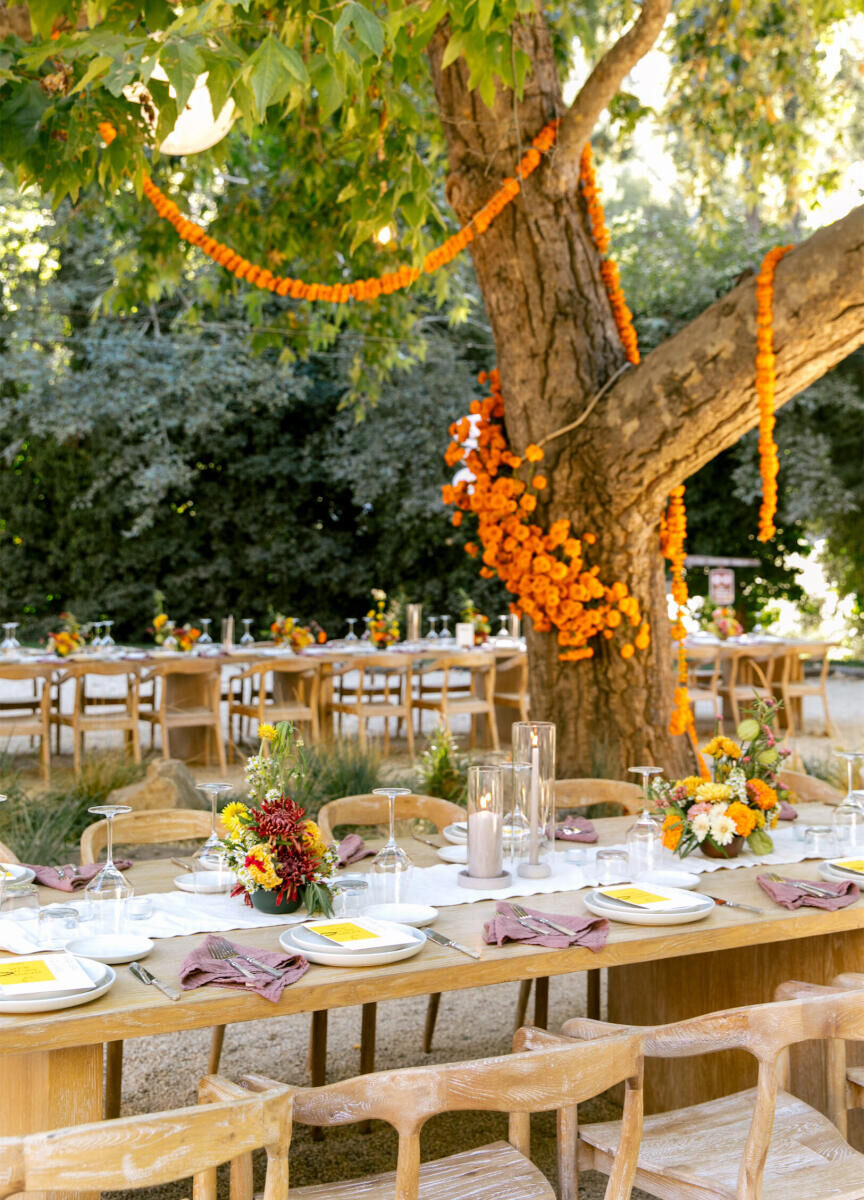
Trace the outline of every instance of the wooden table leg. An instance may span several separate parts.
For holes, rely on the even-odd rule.
[[[549,983],[549,977],[538,977],[535,982],[534,1015],[534,1026],[544,1029],[548,1027]]]
[[[311,1075],[312,1087],[322,1087],[326,1082],[327,1040],[328,1026],[328,1009],[312,1012],[310,1041]],[[324,1135],[322,1127],[314,1126],[311,1131],[314,1141],[322,1140]]]
[[[99,1044],[80,1047],[0,1057],[0,1136],[8,1137],[103,1120],[103,1045]],[[97,1200],[100,1193],[66,1191],[62,1192],[36,1192],[28,1194],[28,1200]]]

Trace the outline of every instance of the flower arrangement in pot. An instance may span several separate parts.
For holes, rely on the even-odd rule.
[[[474,645],[481,645],[488,639],[491,628],[488,616],[480,612],[471,598],[463,591],[460,596],[461,602],[461,620],[472,625],[474,632]]]
[[[229,802],[220,816],[227,835],[224,848],[228,868],[236,874],[238,882],[232,894],[244,894],[247,902],[260,911],[274,914],[291,913],[304,904],[308,913],[332,913],[331,895],[326,881],[336,867],[336,851],[324,845],[317,824],[305,816],[305,810],[292,799],[289,793],[292,784],[302,779],[306,771],[301,742],[291,722],[282,722],[275,726],[261,725],[258,732],[262,742],[261,753],[249,758],[246,768],[248,802]]]
[[[49,648],[60,657],[65,657],[84,648],[87,638],[87,633],[72,613],[64,612],[60,614],[62,625],[60,631],[48,633]]]
[[[708,631],[714,634],[722,640],[732,637],[738,637],[744,632],[743,625],[738,621],[733,608],[725,606],[715,606],[710,613],[710,619],[706,627]]]
[[[290,645],[292,651],[298,653],[313,643],[324,644],[327,640],[327,634],[314,619],[308,626],[301,625],[295,618],[287,617],[282,614],[276,614],[269,628],[269,634],[272,641],[277,645]]]
[[[785,798],[785,791],[780,787],[776,772],[789,751],[777,748],[773,726],[779,703],[757,697],[750,708],[750,715],[740,722],[736,731],[738,741],[721,735],[715,736],[702,751],[712,762],[712,778],[708,780],[693,776],[675,781],[657,779],[651,787],[657,807],[665,813],[662,830],[663,845],[683,858],[698,848],[706,857],[731,858],[738,855],[746,843],[755,854],[768,854],[774,847],[768,831],[777,825],[780,801]]]
[[[396,612],[393,606],[388,605],[387,592],[377,588],[372,590],[371,594],[375,605],[367,612],[369,638],[376,649],[383,650],[398,641],[400,636],[399,626]]]

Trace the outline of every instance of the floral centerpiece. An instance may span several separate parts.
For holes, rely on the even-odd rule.
[[[491,629],[489,618],[479,611],[471,598],[463,591],[462,596],[461,618],[462,622],[472,624],[474,631],[474,645],[480,645],[486,641],[489,636]]]
[[[708,615],[709,619],[704,628],[722,640],[732,637],[739,637],[744,631],[743,626],[738,620],[732,607],[714,606]]]
[[[81,649],[85,646],[87,638],[85,630],[71,612],[61,612],[60,617],[62,624],[60,631],[48,633],[49,647],[54,653],[61,657],[65,657],[72,653]]]
[[[325,846],[316,823],[305,817],[305,810],[289,797],[289,788],[306,774],[301,742],[291,722],[281,722],[277,726],[263,725],[259,727],[263,753],[249,757],[246,768],[248,802],[229,802],[220,815],[227,835],[224,846],[228,866],[236,874],[238,882],[232,895],[244,894],[247,902],[257,909],[275,914],[295,911],[303,903],[308,913],[321,912],[328,916],[332,911],[331,896],[325,880],[334,872],[337,861],[335,849]]]
[[[702,751],[712,762],[711,780],[693,776],[676,781],[656,780],[652,788],[658,809],[665,810],[662,832],[663,844],[683,858],[698,848],[708,857],[736,857],[745,842],[755,854],[768,854],[774,847],[768,831],[777,825],[780,801],[786,797],[775,772],[789,752],[777,748],[773,725],[779,702],[757,698],[751,706],[750,715],[740,722],[736,731],[738,742],[721,735],[713,737]]]
[[[156,644],[172,650],[178,650],[187,653],[193,649],[201,636],[201,630],[189,623],[177,627],[175,622],[168,617],[163,608],[164,597],[161,593],[157,592],[155,597],[156,609],[152,625],[148,627],[148,631],[153,637]]]
[[[276,614],[269,628],[270,638],[277,645],[290,645],[291,649],[296,653],[315,642],[322,644],[326,643],[327,639],[326,633],[318,623],[312,620],[308,626],[302,625],[293,618],[287,617],[282,614]]]
[[[388,597],[386,592],[380,589],[372,589],[371,595],[375,603],[366,615],[369,621],[368,630],[370,639],[376,649],[385,649],[399,640],[400,634],[398,621],[394,607],[388,603]]]

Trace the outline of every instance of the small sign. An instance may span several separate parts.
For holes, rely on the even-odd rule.
[[[733,604],[735,600],[735,571],[729,568],[714,568],[709,571],[709,597],[713,604],[720,606],[728,606]]]

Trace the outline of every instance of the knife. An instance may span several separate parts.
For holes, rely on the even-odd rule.
[[[129,966],[130,972],[143,983],[147,985],[153,985],[165,995],[169,1000],[178,1001],[181,997],[180,992],[159,980],[138,962],[132,962]]]
[[[423,931],[426,938],[444,947],[448,947],[458,951],[474,959],[480,959],[480,953],[453,940],[429,928],[425,928]]]
[[[747,911],[760,916],[765,914],[765,910],[757,907],[731,901],[720,897],[712,896],[708,896],[717,904]]]

